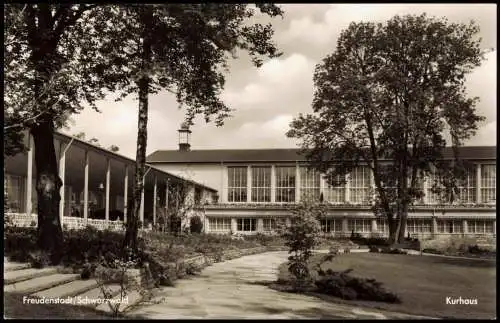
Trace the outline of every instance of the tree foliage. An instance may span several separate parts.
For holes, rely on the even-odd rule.
[[[285,239],[285,246],[289,247],[289,254],[291,254],[288,258],[289,262],[288,267],[289,272],[295,277],[294,286],[299,289],[305,287],[312,282],[310,274],[308,261],[312,254],[312,250],[319,242],[321,230],[320,223],[320,219],[325,217],[326,213],[325,206],[312,199],[303,199],[299,204],[292,209],[291,225],[282,228],[281,236]]]
[[[38,201],[38,224],[39,246],[44,250],[57,253],[62,237],[59,215],[60,189],[62,182],[58,175],[57,162],[55,154],[53,132],[64,124],[71,114],[77,113],[83,109],[86,103],[97,110],[95,102],[104,97],[106,89],[111,90],[115,80],[112,57],[102,44],[107,43],[112,35],[109,23],[113,14],[109,7],[86,4],[49,4],[45,3],[19,4],[6,4],[4,11],[4,38],[5,42],[4,61],[4,130],[8,148],[3,154],[12,155],[24,150],[24,130],[29,130],[33,136],[35,147],[35,164],[37,172],[36,184]]]
[[[300,138],[307,158],[315,168],[327,174],[328,184],[339,185],[345,182],[345,175],[360,165],[367,165],[373,174],[376,197],[374,207],[376,213],[388,219],[392,240],[402,239],[409,206],[423,196],[422,179],[435,170],[440,185],[449,188],[463,176],[464,163],[460,161],[457,148],[473,135],[483,117],[477,115],[475,108],[478,98],[468,98],[465,91],[465,75],[481,63],[480,41],[475,36],[479,29],[473,22],[467,24],[449,23],[446,18],[433,18],[423,15],[395,16],[384,24],[367,22],[353,23],[340,34],[335,52],[327,56],[316,68],[314,76],[315,90],[312,114],[301,115],[292,122],[288,136]],[[443,149],[447,144],[452,146],[455,157],[443,162]]]
[[[133,93],[138,99],[138,132],[134,191],[135,209],[127,227],[127,233],[124,244],[135,249],[137,233],[137,223],[145,166],[145,155],[147,143],[148,96],[165,90],[174,94],[180,107],[186,107],[186,123],[190,126],[197,115],[203,115],[207,122],[214,118],[217,125],[221,126],[232,110],[219,98],[225,82],[224,74],[228,69],[227,60],[239,50],[248,52],[254,64],[260,67],[263,57],[277,58],[280,54],[272,41],[273,30],[271,25],[250,24],[249,20],[256,14],[256,8],[262,13],[274,17],[282,14],[281,9],[272,4],[258,4],[254,7],[246,4],[204,4],[175,4],[129,5],[113,6],[112,10],[118,18],[111,22],[115,37],[108,42],[101,43],[105,51],[113,54],[113,75],[120,75],[111,82],[120,89],[117,101]]]

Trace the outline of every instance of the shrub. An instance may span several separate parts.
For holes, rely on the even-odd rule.
[[[393,303],[400,303],[399,297],[393,293],[386,290],[382,286],[382,284],[374,279],[366,279],[354,277],[347,275],[352,271],[351,269],[341,272],[335,272],[330,269],[324,271],[320,269],[318,272],[319,277],[315,282],[318,292],[348,300],[362,300],[377,301]]]
[[[299,290],[305,288],[313,282],[309,270],[308,261],[312,253],[312,249],[318,244],[321,228],[318,219],[322,217],[324,213],[322,206],[306,199],[296,206],[293,210],[293,214],[292,225],[283,230],[282,236],[285,240],[285,246],[289,247],[289,251],[292,255],[288,257],[289,263],[288,270],[294,278],[294,289]]]
[[[201,216],[195,215],[190,220],[190,229],[191,233],[201,233],[203,229],[203,223],[200,217]]]
[[[64,265],[82,265],[87,262],[94,263],[98,262],[102,263],[103,257],[106,264],[102,264],[111,267],[114,260],[123,257],[123,251],[122,244],[124,237],[124,233],[107,230],[100,230],[89,226],[84,229],[78,230],[70,230],[63,232],[64,238],[63,253],[64,255],[62,261]]]
[[[492,254],[495,252],[486,248],[482,248],[476,244],[477,245],[468,245],[467,248],[467,252],[471,254],[476,254],[481,255],[488,254]]]
[[[30,252],[29,255],[29,262],[33,268],[37,268],[38,269],[43,268],[47,266],[51,263],[50,259],[50,255],[45,252],[37,250],[38,251]]]
[[[12,261],[25,262],[30,262],[32,258],[30,254],[38,250],[37,241],[37,228],[10,227],[6,227],[4,234],[4,247],[5,253]]]

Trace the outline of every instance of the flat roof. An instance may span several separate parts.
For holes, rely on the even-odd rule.
[[[188,151],[170,150],[158,150],[149,155],[146,159],[148,163],[200,163],[247,162],[306,162],[305,156],[300,153],[300,149],[224,149],[220,150],[192,150]],[[497,153],[496,146],[464,146],[459,148],[459,154],[460,158],[471,160],[496,160]],[[453,152],[451,147],[446,147],[443,152],[444,159],[453,159]]]

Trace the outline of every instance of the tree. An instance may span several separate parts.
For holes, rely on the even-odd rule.
[[[121,67],[122,77],[118,80],[122,90],[119,99],[133,93],[138,96],[138,130],[136,160],[136,167],[133,192],[134,210],[129,218],[124,246],[136,249],[137,243],[138,219],[145,169],[145,156],[147,141],[148,95],[157,93],[161,90],[166,90],[174,94],[180,107],[187,107],[186,116],[187,125],[191,125],[196,115],[203,114],[207,123],[214,116],[217,125],[222,125],[224,118],[228,117],[231,110],[220,100],[219,95],[224,86],[225,78],[223,73],[227,68],[228,53],[235,57],[236,50],[248,51],[256,67],[262,64],[262,56],[277,57],[281,55],[271,41],[273,30],[271,25],[249,24],[247,20],[255,15],[255,9],[246,4],[220,4],[204,3],[195,4],[122,5],[118,8],[121,19],[113,24],[115,34],[122,36],[114,39],[115,66]],[[256,7],[263,13],[271,17],[282,15],[281,8],[271,4],[257,4]]]
[[[4,154],[14,154],[24,149],[23,142],[24,130],[29,130],[33,136],[35,145],[35,164],[37,171],[36,185],[38,200],[38,243],[40,248],[52,254],[55,262],[60,250],[59,246],[62,240],[62,230],[59,215],[60,189],[62,182],[58,175],[53,136],[54,129],[61,127],[68,119],[69,115],[81,111],[85,101],[98,112],[95,102],[104,97],[103,89],[111,89],[114,80],[109,53],[105,51],[111,30],[108,21],[114,17],[108,7],[85,4],[37,4],[9,4],[5,6],[4,13],[5,26],[4,31],[5,44],[4,59],[4,104],[5,134],[8,139],[8,149]]]
[[[79,132],[79,133],[72,135],[76,138],[85,141],[86,136],[85,132]],[[98,139],[94,137],[92,137],[92,138],[88,140],[88,142],[99,147],[101,147],[101,144],[100,144]],[[115,145],[112,145],[107,149],[113,152],[117,152],[119,151],[119,147]]]
[[[373,175],[375,191],[374,212],[388,220],[391,242],[401,241],[404,237],[407,214],[410,206],[423,196],[422,180],[434,171],[446,195],[452,192],[454,184],[461,179],[465,165],[460,159],[457,148],[474,134],[483,117],[476,115],[475,106],[478,98],[468,98],[465,93],[465,75],[480,64],[482,56],[479,46],[480,40],[473,38],[479,29],[473,22],[467,25],[448,22],[445,18],[430,18],[423,14],[416,16],[395,16],[384,24],[364,23],[353,23],[341,33],[335,52],[327,57],[316,68],[314,79],[316,89],[312,106],[314,114],[301,115],[292,122],[287,136],[301,139],[303,151],[313,167],[325,173],[330,185],[340,185],[345,182],[345,175],[360,165],[365,164]],[[442,161],[442,152],[447,143],[444,136],[449,133],[455,156],[453,161]]]

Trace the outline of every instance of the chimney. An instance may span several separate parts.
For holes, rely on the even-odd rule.
[[[178,130],[179,134],[179,151],[190,151],[189,137],[191,133],[187,124],[188,123],[182,123],[180,129]]]

